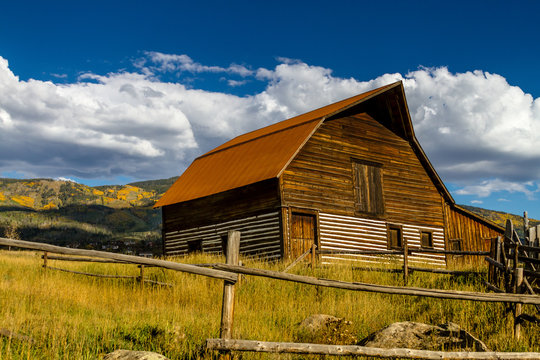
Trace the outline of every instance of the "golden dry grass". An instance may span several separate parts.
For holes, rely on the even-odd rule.
[[[218,338],[223,281],[161,269],[146,269],[145,273],[149,278],[175,284],[172,288],[146,285],[143,289],[136,281],[94,278],[50,270],[44,271],[41,267],[40,253],[0,251],[0,327],[31,337],[36,341],[32,344],[0,337],[0,359],[99,359],[105,354],[120,348],[159,352],[172,359],[211,357],[203,352],[205,338]],[[523,330],[523,338],[517,342],[512,339],[512,314],[505,314],[504,304],[497,304],[366,293],[317,287],[256,277],[246,277],[237,290],[234,330],[234,338],[274,341],[294,341],[297,337],[297,323],[313,313],[325,313],[352,320],[355,335],[359,339],[393,322],[409,320],[436,324],[453,321],[481,339],[492,349],[498,351],[540,351],[540,332],[538,326],[526,325]],[[355,271],[349,266],[324,266],[315,270],[315,276],[352,281],[400,285],[402,275]],[[410,278],[410,286],[483,291],[480,278],[455,278],[445,275],[415,274]],[[104,274],[137,275],[139,270],[133,265],[70,263],[49,260],[49,265],[81,271]],[[285,264],[243,259],[248,266],[277,270],[283,269]],[[198,263],[221,262],[223,258],[199,255],[182,259],[183,262]],[[311,270],[300,264],[292,271],[301,274],[311,274]],[[278,358],[272,355],[243,354],[244,358]],[[525,312],[533,313],[532,307],[524,306]],[[279,358],[299,358],[283,355]]]

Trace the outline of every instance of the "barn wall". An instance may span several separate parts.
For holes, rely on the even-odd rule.
[[[245,225],[258,216],[277,212],[279,208],[278,179],[272,179],[203,198],[163,207],[162,211],[163,217],[163,227],[164,255],[184,253],[188,246],[179,247],[183,237],[187,239],[186,234],[192,234],[202,228],[200,235],[204,237],[208,229],[216,229],[220,231],[230,223]],[[252,239],[251,246],[260,240],[262,246],[266,246],[268,241],[264,236],[260,239],[256,238]],[[211,250],[211,247],[204,247],[207,242],[203,242],[203,250]],[[277,221],[279,226],[279,218],[276,214]]]
[[[284,172],[282,190],[283,205],[314,209],[325,212],[344,216],[370,218],[395,223],[430,226],[442,228],[444,224],[441,196],[408,142],[397,135],[365,113],[324,122],[300,151]],[[352,158],[382,164],[383,180],[384,214],[375,216],[355,213],[352,166]]]
[[[229,230],[236,230],[241,232],[240,245],[240,253],[244,255],[260,256],[266,259],[274,259],[281,257],[280,225],[279,211],[253,216],[236,220],[199,227],[181,230],[171,231],[164,233],[167,240],[165,244],[165,253],[168,255],[185,255],[188,251],[188,242],[195,241],[202,241],[202,248],[203,252],[212,253],[219,253],[223,251],[222,242],[222,236],[226,236]]]
[[[325,250],[387,250],[387,225],[385,221],[346,216],[337,215],[326,213],[320,213],[319,218],[320,240],[320,249]],[[443,250],[445,246],[444,239],[444,228],[440,227],[428,227],[402,224],[403,238],[407,243],[410,248],[420,248],[420,230],[432,232],[434,249]],[[361,255],[322,255],[322,262],[335,262],[345,259],[350,261],[381,262],[381,256]],[[414,254],[408,257],[411,265],[425,263],[441,266],[445,266],[445,256],[436,254]],[[402,256],[396,256],[392,258],[402,262]]]
[[[447,244],[454,239],[461,239],[462,250],[467,251],[490,251],[490,239],[503,234],[504,232],[477,220],[472,216],[460,210],[445,203],[444,208],[446,219],[446,234]],[[456,257],[449,256],[449,260],[459,261],[469,263],[484,263],[483,257],[474,256]]]

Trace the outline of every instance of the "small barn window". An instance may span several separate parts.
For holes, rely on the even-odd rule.
[[[429,231],[421,231],[420,234],[420,239],[421,247],[424,248],[433,248],[433,233]]]
[[[387,229],[388,243],[388,249],[402,249],[403,247],[403,241],[402,226],[398,225],[389,224]]]
[[[187,246],[188,244],[188,253],[201,252],[202,252],[203,248],[202,247],[202,240],[191,240],[193,241],[188,241]]]
[[[462,251],[462,239],[453,239],[449,240],[449,250],[454,251]]]
[[[361,162],[353,160],[352,166],[353,170],[354,195],[355,199],[355,208],[356,212],[365,214],[380,215],[384,213],[384,204],[382,186],[382,166],[379,164]]]

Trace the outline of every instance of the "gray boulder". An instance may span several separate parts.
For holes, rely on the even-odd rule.
[[[400,322],[392,324],[385,328],[373,333],[358,343],[360,345],[369,347],[388,348],[405,348],[436,351],[445,350],[470,351],[490,351],[484,343],[454,323],[450,323],[438,325],[430,325],[422,323],[410,322]]]
[[[169,360],[169,359],[159,354],[153,352],[139,351],[121,350],[117,350],[113,352],[106,355],[102,360]]]
[[[295,336],[296,341],[303,342],[329,344],[341,344],[339,345],[354,344],[357,342],[357,338],[352,334],[352,322],[331,315],[321,314],[314,314],[303,320],[299,325]]]

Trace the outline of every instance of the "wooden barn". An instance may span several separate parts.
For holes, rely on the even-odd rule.
[[[446,250],[489,250],[489,239],[504,233],[502,228],[458,206],[441,180],[415,137],[402,83],[398,82],[350,98],[237,137],[197,158],[154,206],[162,207],[164,254],[178,255],[196,251],[221,252],[228,230],[241,230],[241,254],[262,256],[269,259],[298,257],[315,243],[322,250],[376,250],[399,249],[406,243],[409,248],[420,247]],[[410,262],[422,261],[442,266],[446,265],[445,254],[416,254],[409,258]],[[322,261],[357,258],[367,261],[378,259],[370,256],[322,255]]]

